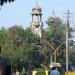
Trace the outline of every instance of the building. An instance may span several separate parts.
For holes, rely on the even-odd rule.
[[[39,37],[41,38],[42,34],[43,25],[42,18],[42,13],[41,6],[40,8],[37,1],[36,0],[36,4],[32,9],[32,15],[31,13],[32,17],[32,20],[30,24],[31,31]]]

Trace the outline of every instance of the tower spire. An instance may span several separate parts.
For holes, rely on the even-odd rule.
[[[38,5],[38,0],[36,0],[36,8]]]

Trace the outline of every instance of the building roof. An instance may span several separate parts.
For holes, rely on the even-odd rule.
[[[32,13],[33,15],[40,14],[41,14],[41,8],[38,4],[36,0],[36,4],[32,9]]]

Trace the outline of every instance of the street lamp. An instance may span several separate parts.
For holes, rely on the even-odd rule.
[[[49,47],[50,48],[53,50],[54,56],[53,62],[54,61],[53,63],[56,63],[56,59],[57,55],[56,53],[59,48],[65,43],[65,41],[60,44],[57,48],[54,48],[53,45],[51,45],[48,41],[44,40],[44,41]],[[51,58],[52,58],[52,57],[51,56]]]

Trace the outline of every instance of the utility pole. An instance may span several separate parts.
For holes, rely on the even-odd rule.
[[[68,50],[68,40],[69,34],[68,36],[69,32],[69,24],[70,12],[68,9],[67,11],[66,15],[67,13],[67,17],[66,30],[66,71],[67,75],[68,75],[68,58],[69,56],[68,53],[69,55]]]

